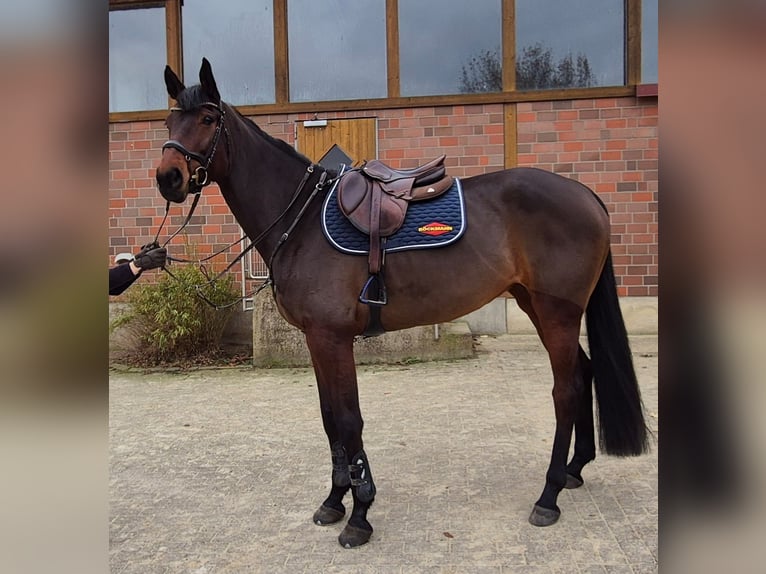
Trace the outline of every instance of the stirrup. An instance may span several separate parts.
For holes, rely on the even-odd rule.
[[[387,304],[387,294],[384,282],[380,274],[371,274],[363,287],[359,297],[359,301],[365,304],[376,306],[383,306]],[[370,299],[368,293],[373,285],[374,282],[374,287],[377,292],[377,299]]]

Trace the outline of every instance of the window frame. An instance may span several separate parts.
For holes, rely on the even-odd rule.
[[[287,0],[273,0],[275,76],[275,103],[265,104],[240,105],[236,107],[243,115],[250,115],[391,109],[416,107],[508,103],[574,99],[636,96],[641,84],[641,0],[624,0],[626,17],[625,28],[625,84],[621,86],[515,91],[515,0],[501,0],[502,24],[503,92],[490,93],[437,95],[404,97],[400,95],[398,16],[398,0],[385,0],[386,6],[387,97],[371,99],[289,102]],[[182,0],[109,0],[109,11],[151,7],[165,7],[167,38],[167,61],[182,80],[183,64],[182,35]],[[109,121],[113,123],[165,119],[167,109],[124,112],[109,112]]]

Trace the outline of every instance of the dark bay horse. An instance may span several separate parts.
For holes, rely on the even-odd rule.
[[[388,303],[380,309],[380,324],[388,331],[453,321],[509,291],[531,319],[550,358],[556,426],[550,463],[541,495],[534,505],[529,521],[538,527],[553,524],[560,516],[557,498],[561,489],[581,486],[581,470],[596,454],[591,384],[596,388],[600,445],[606,453],[620,456],[639,455],[649,448],[639,389],[617,294],[610,252],[610,225],[605,206],[590,189],[573,180],[535,168],[516,168],[462,179],[468,227],[460,240],[444,248],[390,253],[385,266]],[[169,201],[182,202],[211,180],[217,182],[230,209],[269,266],[277,307],[284,318],[304,333],[314,367],[324,428],[328,437],[332,467],[332,489],[313,517],[321,525],[339,522],[345,516],[344,497],[350,489],[354,508],[338,540],[346,548],[367,543],[373,530],[366,516],[377,492],[364,448],[353,344],[369,323],[370,306],[359,302],[359,289],[368,277],[367,258],[340,253],[324,238],[320,223],[321,206],[328,174],[284,142],[273,138],[221,100],[209,62],[203,58],[198,85],[186,88],[169,66],[164,70],[168,93],[176,102],[166,119],[169,135],[155,176],[162,196]],[[590,359],[578,342],[583,313],[586,317]],[[574,454],[567,464],[573,430],[575,434]]]

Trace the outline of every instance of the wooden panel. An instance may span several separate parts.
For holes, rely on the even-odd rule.
[[[313,161],[318,161],[334,143],[338,145],[358,163],[377,158],[377,131],[375,118],[360,118],[356,119],[345,119],[327,120],[327,125],[322,127],[305,127],[302,121],[297,123],[296,140],[297,149]]]

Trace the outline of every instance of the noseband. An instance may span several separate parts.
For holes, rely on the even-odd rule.
[[[201,105],[216,108],[220,113],[217,125],[209,151],[205,156],[189,150],[180,142],[176,140],[168,140],[162,146],[163,151],[168,148],[172,148],[184,155],[190,175],[189,188],[189,193],[195,194],[199,194],[203,188],[211,183],[208,174],[208,169],[212,161],[216,151],[222,129],[225,129],[224,124],[225,111],[222,107],[212,102],[207,102]],[[200,164],[193,171],[191,165],[192,159]],[[185,111],[181,108],[172,106],[171,111]]]

